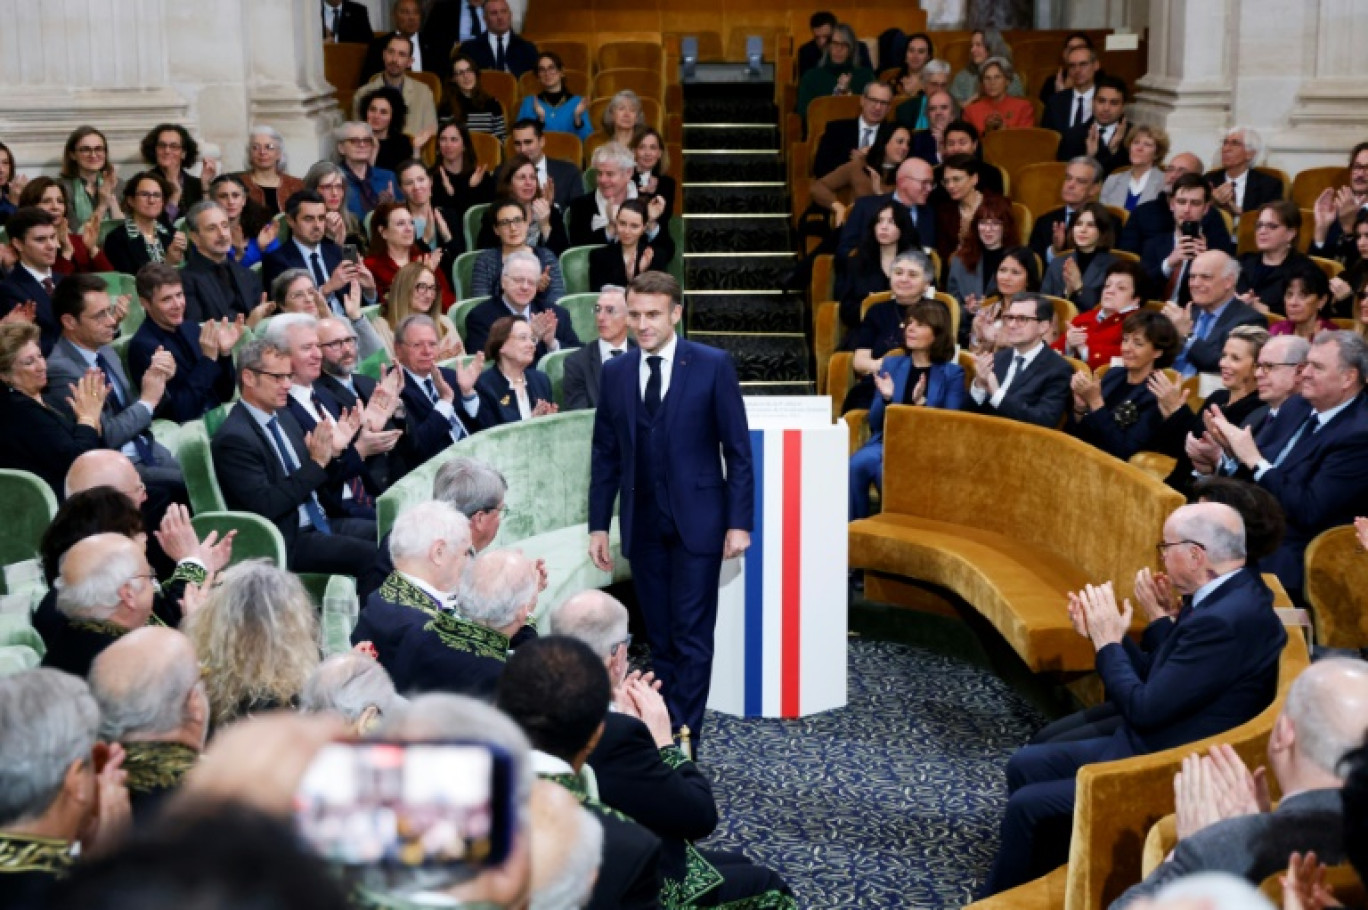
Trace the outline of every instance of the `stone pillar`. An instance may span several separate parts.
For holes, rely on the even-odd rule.
[[[167,0],[66,0],[60,3],[25,0],[0,0],[0,19],[7,23],[0,35],[0,137],[12,148],[20,170],[32,174],[57,171],[66,138],[75,127],[88,123],[99,128],[108,138],[111,158],[124,174],[130,164],[140,161],[138,146],[147,129],[162,121],[188,122],[189,104],[173,85],[168,65]]]
[[[1303,69],[1304,74],[1284,127],[1268,137],[1271,156],[1279,166],[1292,170],[1311,166],[1344,163],[1352,146],[1368,138],[1363,112],[1368,104],[1368,61],[1361,52],[1368,39],[1368,5],[1354,0],[1318,0],[1307,13],[1308,44],[1313,50]]]

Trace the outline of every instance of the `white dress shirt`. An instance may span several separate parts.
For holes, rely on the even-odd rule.
[[[976,403],[982,404],[987,399],[994,410],[1000,406],[1012,383],[1016,380],[1018,372],[1024,372],[1038,355],[1045,349],[1043,342],[1038,344],[1031,350],[1024,353],[1012,349],[1012,357],[1007,374],[992,397],[988,400],[987,391],[976,384],[971,384],[970,393]],[[1024,358],[1019,371],[1015,367],[1017,356]]]
[[[630,349],[625,339],[620,347],[615,347],[603,339],[598,339],[597,343],[599,348],[601,362],[606,363],[614,356],[612,351],[618,351],[624,354]]]
[[[678,339],[678,334],[672,334],[670,340],[654,355],[663,358],[660,364],[661,384],[660,395],[662,404],[667,396],[671,380],[673,363]],[[647,384],[650,376],[650,368],[647,361],[650,355],[643,348],[639,370],[639,391],[644,401]]]

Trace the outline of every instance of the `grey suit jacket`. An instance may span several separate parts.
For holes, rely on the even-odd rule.
[[[121,386],[125,407],[119,411],[113,393],[107,398],[101,423],[103,439],[108,448],[117,449],[128,443],[141,433],[149,429],[153,416],[137,402],[141,391],[130,383],[119,357],[111,346],[106,345],[99,350]],[[86,361],[73,343],[63,336],[57,342],[47,360],[48,384],[44,397],[49,406],[69,416],[74,416],[67,400],[70,394],[69,386],[77,382],[86,372]]]
[[[1303,792],[1284,799],[1273,812],[1235,818],[1216,823],[1179,842],[1171,858],[1159,866],[1142,882],[1129,888],[1111,906],[1111,910],[1120,910],[1139,898],[1151,896],[1165,884],[1190,874],[1215,871],[1226,872],[1243,878],[1256,885],[1270,875],[1286,868],[1290,852],[1314,851],[1326,865],[1343,862],[1341,792],[1337,789],[1320,789]]]
[[[597,406],[601,379],[602,363],[598,339],[586,343],[577,351],[565,358],[562,385],[563,410],[593,409]],[[628,338],[628,350],[635,348],[637,342]]]

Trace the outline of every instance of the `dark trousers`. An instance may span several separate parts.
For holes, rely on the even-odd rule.
[[[997,856],[981,896],[987,897],[1032,881],[1067,862],[1075,796],[1075,775],[1080,766],[1105,759],[1112,742],[1111,737],[1025,746],[1010,759],[1007,766],[1008,802],[1000,830],[1000,843]]]
[[[712,864],[723,877],[721,885],[698,900],[697,906],[705,907],[720,906],[760,896],[772,891],[783,894],[792,893],[782,877],[768,868],[754,863],[742,854],[735,852],[711,850],[699,850],[705,859]]]
[[[375,522],[356,519],[333,519],[331,523],[333,534],[322,534],[311,528],[300,530],[289,550],[290,569],[295,572],[357,576],[374,563],[377,551]],[[369,592],[357,592],[363,601]]]
[[[631,556],[632,575],[651,648],[653,670],[662,683],[662,692],[675,727],[687,725],[695,742],[699,739],[710,688],[721,559],[721,540],[717,552],[700,556],[687,551],[669,519],[662,519],[652,500],[645,497],[638,500],[634,523]]]
[[[1030,745],[1069,742],[1102,737],[1108,737],[1121,727],[1123,720],[1119,712],[1111,702],[1104,703],[1071,714],[1049,724],[1036,733],[1030,741]]]

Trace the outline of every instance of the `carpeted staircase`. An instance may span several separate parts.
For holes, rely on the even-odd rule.
[[[733,356],[745,394],[811,394],[805,309],[801,296],[785,292],[782,287],[796,265],[781,140],[772,82],[686,85],[684,119],[684,215],[687,237],[685,315],[688,337],[727,350]]]

